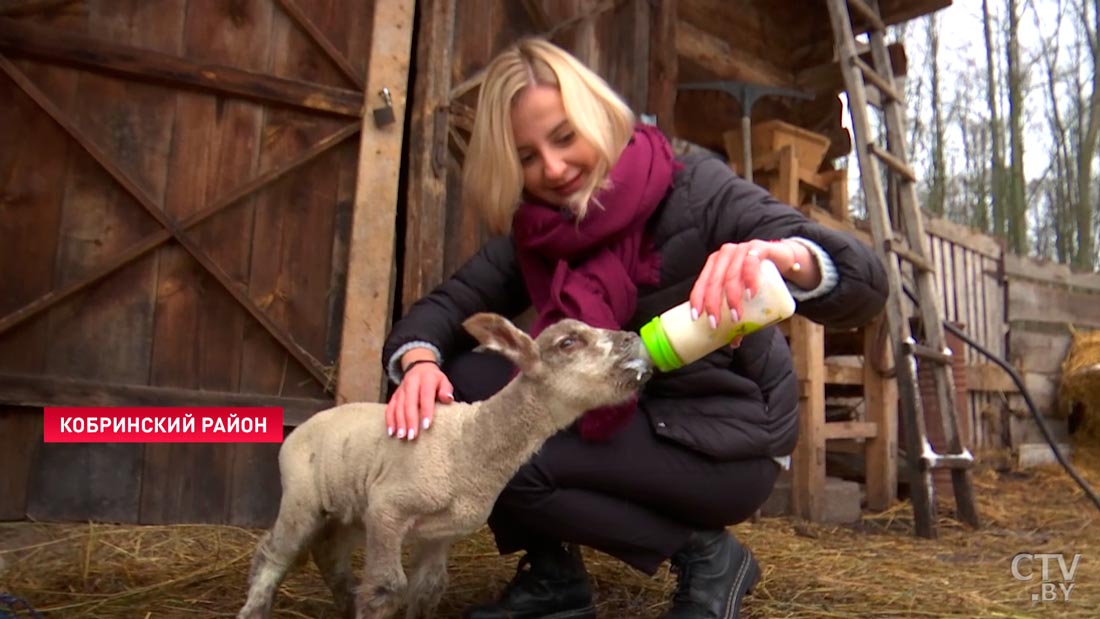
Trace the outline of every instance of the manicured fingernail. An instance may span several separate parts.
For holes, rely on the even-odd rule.
[[[452,402],[454,401],[454,397],[453,393],[443,393],[443,397]]]
[[[734,309],[731,309],[730,312],[731,318],[734,323],[738,322],[739,318],[738,312]]]
[[[405,438],[406,430],[402,428],[397,431],[397,438],[401,439]]]
[[[394,428],[392,427],[387,427],[387,432],[388,436],[392,437],[394,434]]]
[[[410,428],[408,435],[408,440],[412,440],[416,439],[417,431],[415,427],[411,429]]]
[[[431,418],[424,418],[422,422],[422,426],[424,430],[426,430],[430,427],[431,423]]]
[[[709,324],[712,329],[717,329],[718,324],[716,318],[713,314],[708,317]]]
[[[699,316],[699,313],[697,309],[693,307],[691,307],[691,318],[693,322],[698,320]]]

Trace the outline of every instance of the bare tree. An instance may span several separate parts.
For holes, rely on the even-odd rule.
[[[1097,149],[1097,140],[1100,133],[1100,60],[1100,0],[1081,0],[1079,7],[1080,23],[1088,46],[1090,67],[1089,94],[1086,102],[1080,94],[1078,124],[1082,130],[1077,159],[1077,202],[1074,209],[1077,228],[1077,246],[1072,262],[1074,266],[1091,269],[1096,261],[1094,240],[1094,214],[1096,210],[1093,205],[1092,196],[1093,164]]]
[[[1020,61],[1019,28],[1019,9],[1017,0],[1006,0],[1006,9],[1008,16],[1008,39],[1006,47],[1006,65],[1008,90],[1010,157],[1010,165],[1007,182],[1008,190],[1008,214],[1007,239],[1012,250],[1021,255],[1026,254],[1028,237],[1026,188],[1024,176],[1024,137],[1023,124],[1024,102],[1024,73]]]
[[[982,0],[982,15],[986,54],[987,101],[989,112],[991,163],[991,181],[992,233],[1001,238],[1005,238],[1007,233],[1006,192],[1004,180],[1005,176],[1004,157],[1004,129],[998,110],[999,91],[995,59],[997,55],[998,46],[993,34],[993,18],[991,14],[988,0]]]
[[[925,19],[928,50],[927,54],[931,113],[932,117],[932,144],[929,169],[930,183],[925,205],[933,214],[942,216],[945,212],[946,168],[944,143],[945,139],[943,112],[944,105],[941,94],[939,57],[940,45],[938,17],[935,12]]]

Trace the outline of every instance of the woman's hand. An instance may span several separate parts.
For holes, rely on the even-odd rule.
[[[760,262],[765,259],[773,262],[783,277],[801,288],[812,289],[820,283],[821,275],[815,260],[807,247],[801,243],[789,240],[773,241],[752,240],[744,243],[726,243],[710,255],[690,294],[690,305],[695,316],[708,316],[713,328],[719,323],[718,315],[728,307],[735,322],[741,317],[744,293],[747,289],[752,297],[757,293]]]
[[[435,362],[433,357],[431,362],[417,363],[408,369],[386,407],[385,418],[388,435],[400,439],[414,440],[421,430],[427,430],[430,426],[435,413],[435,402],[454,403],[453,385]],[[415,351],[410,351],[401,361],[403,367],[408,367],[416,360]]]

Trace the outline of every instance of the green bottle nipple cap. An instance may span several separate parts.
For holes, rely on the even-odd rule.
[[[683,362],[672,347],[665,333],[658,316],[652,319],[639,330],[642,341],[655,365],[661,372],[666,372],[683,367]]]

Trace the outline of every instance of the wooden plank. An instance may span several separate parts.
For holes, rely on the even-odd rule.
[[[85,73],[78,77],[77,95],[62,108],[8,63],[3,69],[93,156],[72,149],[69,176],[64,181],[66,196],[57,263],[58,284],[64,284],[151,232],[155,225],[131,194],[160,196],[167,173],[163,150],[147,150],[142,145],[167,143],[173,103],[161,87]],[[141,384],[148,379],[155,296],[155,261],[147,255],[51,312],[47,372],[60,376]],[[137,521],[143,445],[76,444],[72,445],[42,445],[27,512],[40,519]],[[182,1],[157,5],[135,4],[113,12],[96,9],[88,14],[88,30],[96,36],[161,52],[178,44],[178,39],[164,34],[178,28],[183,18]],[[88,136],[94,131],[102,147],[94,146]],[[115,172],[124,175],[123,183],[114,178]]]
[[[967,387],[970,391],[1011,393],[1018,392],[1018,387],[1008,374],[1000,367],[991,363],[978,363],[967,366]]]
[[[829,440],[860,439],[869,439],[877,437],[878,433],[878,425],[872,422],[856,421],[840,421],[824,423],[824,439]]]
[[[967,227],[939,217],[926,216],[924,220],[927,233],[947,240],[994,259],[999,259],[1003,252],[999,241],[994,238]]]
[[[0,521],[11,520],[23,520],[26,515],[28,484],[35,452],[42,441],[42,415],[39,409],[9,406],[0,406],[0,436],[4,437],[5,449],[0,450],[0,498]]]
[[[631,39],[629,46],[623,46],[624,51],[630,50],[623,68],[628,75],[632,76],[626,94],[628,102],[636,112],[644,111],[647,105],[649,86],[649,72],[646,68],[650,59],[651,25],[651,13],[650,0],[634,0],[623,7],[632,18]],[[619,24],[618,20],[610,20],[612,28]]]
[[[1053,323],[1062,323],[1084,328],[1100,328],[1100,294],[1081,292],[1059,286],[1054,286],[1023,279],[1012,278],[1008,282],[1008,320],[1012,322],[1027,321]]]
[[[33,57],[144,80],[153,80],[183,87],[199,88],[260,101],[359,118],[363,113],[364,101],[362,94],[349,90],[241,70],[230,67],[192,62],[173,55],[111,42],[103,39],[31,25],[12,19],[0,18],[0,50],[16,55]]]
[[[658,127],[668,136],[675,136],[675,112],[676,90],[678,79],[678,56],[676,52],[676,28],[678,0],[666,0],[657,4],[651,11],[651,24],[650,28],[651,42],[650,46],[647,112],[656,115]]]
[[[867,506],[873,510],[884,510],[890,507],[897,498],[898,418],[898,395],[896,379],[883,376],[878,369],[892,366],[893,352],[886,333],[886,314],[882,314],[864,328],[864,364],[863,371],[865,415],[867,421],[877,427],[877,434],[865,443]]]
[[[791,342],[796,374],[805,386],[800,394],[799,427],[799,440],[792,458],[792,474],[791,507],[794,514],[812,521],[819,521],[824,512],[825,457],[824,338],[823,326],[796,315],[791,320]]]
[[[996,326],[996,333],[991,334],[990,342],[999,344],[993,349],[995,353],[1003,355],[1006,351],[1007,342],[1006,338],[1008,319],[1008,299],[1007,281],[1003,275],[1003,258],[993,263],[996,268],[985,270],[986,302],[987,310],[990,314],[990,323]]]
[[[384,383],[381,365],[381,349],[389,326],[393,300],[394,225],[403,131],[400,122],[381,128],[366,125],[362,133],[349,265],[347,298],[337,386],[337,402],[382,400]],[[396,118],[404,118],[413,21],[413,0],[400,0],[376,6],[373,30],[367,92],[376,92],[386,85],[392,92]]]
[[[16,374],[0,374],[0,404],[19,406],[270,406],[283,408],[285,426],[297,426],[312,415],[333,405],[332,399],[319,399],[284,397],[252,393],[236,393],[112,383],[103,381]]]
[[[0,106],[5,112],[0,118],[0,132],[10,144],[33,145],[33,148],[0,148],[0,179],[4,179],[0,199],[0,264],[3,271],[3,293],[0,297],[0,317],[52,289],[54,255],[56,256],[64,185],[58,181],[64,177],[70,140],[51,119],[4,74],[0,74]],[[45,366],[47,322],[40,319],[18,331],[0,336],[0,371],[41,372]],[[40,78],[55,83],[52,87],[62,99],[71,98],[75,84],[75,74],[46,69]]]
[[[333,234],[340,170],[349,164],[338,151],[328,151],[317,160],[264,189],[257,197],[249,264],[248,296],[260,307],[267,318],[317,361],[314,368],[306,368],[295,356],[290,359],[250,324],[246,326],[242,380],[242,390],[305,397],[321,397],[330,385],[334,359],[324,358],[326,337]],[[336,127],[330,120],[285,109],[270,109],[265,115],[259,156],[261,168],[296,157]],[[313,66],[317,51],[311,42],[297,33],[297,27],[283,16],[274,20],[272,36],[272,70],[279,74],[295,74],[306,80],[321,80],[330,72],[326,66]],[[311,14],[315,16],[319,27],[329,29],[333,8],[331,1],[312,4]]]
[[[1067,265],[1049,262],[1042,262],[1012,254],[1005,254],[1004,258],[1005,272],[1010,279],[1024,279],[1078,289],[1088,292],[1100,292],[1100,273],[1076,273],[1071,271]]]
[[[417,74],[411,114],[407,202],[405,214],[405,253],[403,259],[401,313],[405,311],[443,280],[444,248],[442,241],[446,234],[447,175],[446,152],[448,141],[448,107],[452,73],[437,68],[451,66],[454,40],[455,0],[428,0],[420,14],[420,34],[417,53]]]
[[[76,3],[80,0],[5,0],[0,7],[0,16],[7,17],[23,17],[49,11],[70,4]]]
[[[184,248],[172,243],[159,251],[158,292],[151,385],[221,392],[239,391],[244,324],[249,318],[231,296],[223,291]],[[183,91],[176,94],[176,117],[169,156],[172,173],[166,192],[164,209],[176,221],[187,220],[256,174],[263,108],[249,101],[216,99],[204,93]],[[234,446],[214,446],[202,444],[148,444],[145,451],[140,522],[150,524],[186,522],[224,523],[229,509],[228,487]],[[192,61],[221,64],[237,63],[251,70],[262,70],[269,48],[273,6],[267,2],[250,7],[248,20],[237,19],[208,0],[191,1],[181,37]],[[252,199],[217,215],[193,231],[195,242],[233,281],[246,281],[253,214]]]
[[[1072,335],[1064,325],[1051,325],[1051,328],[1035,329],[1038,325],[1030,325],[1018,322],[1009,332],[1008,342],[1009,350],[1008,360],[1015,367],[1023,370],[1044,373],[1058,373],[1072,343]]]
[[[826,384],[855,385],[862,385],[864,381],[864,371],[862,367],[855,365],[841,364],[827,358],[825,359],[824,378]]]
[[[277,514],[281,492],[281,483],[278,465],[278,455],[280,444],[266,443],[238,444],[233,454],[233,475],[230,481],[230,502],[227,520],[230,525],[258,528],[267,528],[272,525]]]

